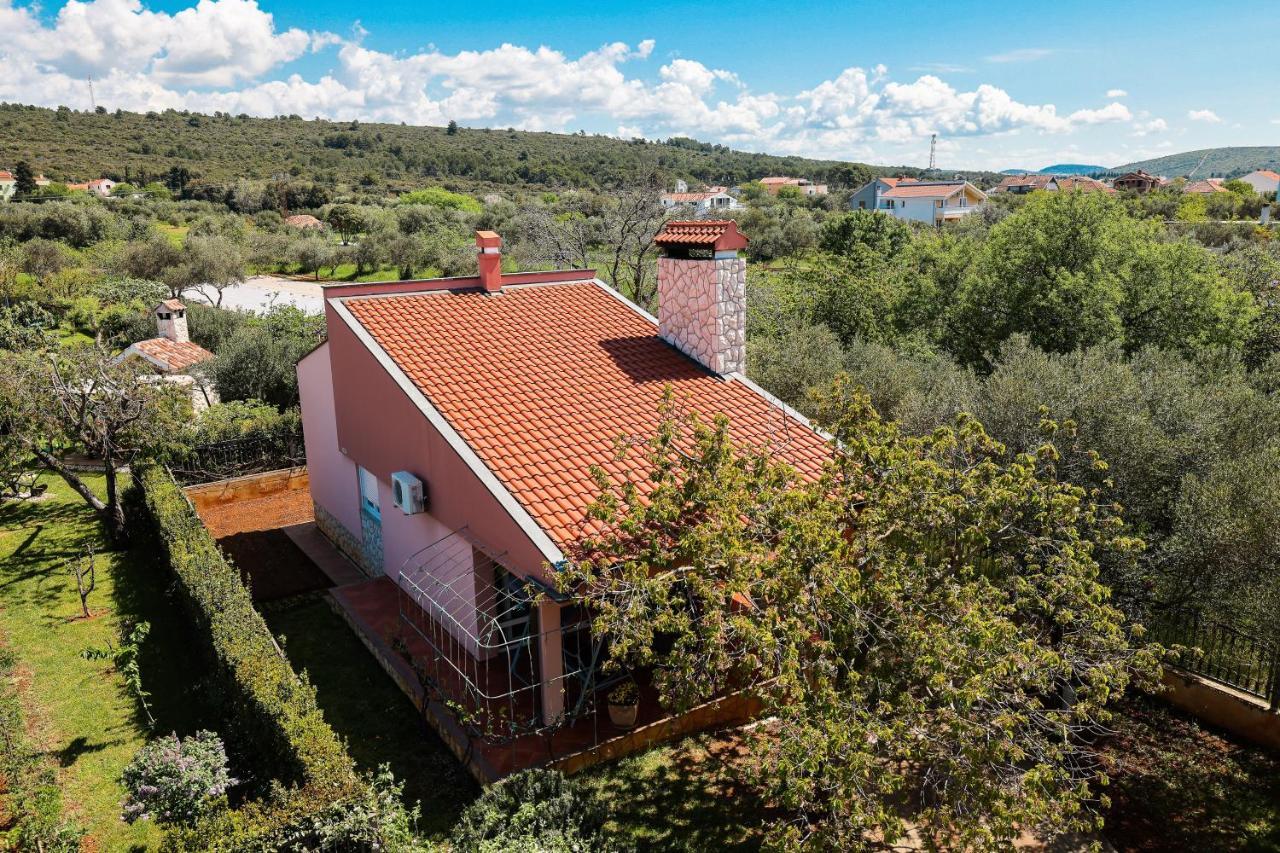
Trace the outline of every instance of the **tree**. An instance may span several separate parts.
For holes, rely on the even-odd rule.
[[[225,289],[243,281],[245,277],[245,260],[242,250],[236,242],[221,236],[188,237],[183,250],[183,262],[173,275],[173,280],[181,285],[183,290],[195,290],[216,306],[221,306]]]
[[[907,224],[893,217],[872,211],[858,210],[829,216],[820,228],[819,246],[827,252],[852,256],[860,250],[865,249],[887,258],[895,256],[911,242],[911,230]]]
[[[661,204],[661,193],[655,182],[618,192],[610,204],[606,206],[600,230],[600,239],[608,252],[607,273],[609,283],[645,309],[656,309],[657,293],[656,280],[649,275],[656,249],[654,240],[670,216]]]
[[[38,189],[34,173],[29,163],[24,160],[17,163],[14,170],[15,186],[15,194],[25,200],[35,195]]]
[[[120,469],[159,453],[176,434],[188,404],[172,383],[149,381],[149,370],[137,359],[118,361],[103,345],[97,345],[8,354],[0,362],[0,435],[20,444],[41,465],[59,476],[97,512],[113,545],[125,545],[128,536],[119,491]],[[105,480],[105,497],[100,497],[62,457],[67,452],[80,452],[100,462]]]
[[[581,541],[561,579],[562,590],[580,590],[593,610],[593,633],[610,638],[612,658],[634,668],[650,667],[663,704],[681,711],[728,690],[755,690],[772,721],[747,736],[751,777],[795,819],[773,828],[775,842],[835,849],[868,846],[873,836],[891,844],[917,825],[931,849],[995,849],[1027,829],[1046,835],[1097,828],[1091,784],[1100,783],[1086,738],[1109,719],[1108,703],[1136,681],[1155,683],[1158,649],[1138,645],[1098,578],[1098,556],[1107,553],[1132,559],[1141,544],[1125,535],[1123,522],[1097,493],[1059,481],[1056,441],[1070,431],[1045,422],[1046,441],[1035,452],[1011,456],[970,418],[922,438],[905,438],[871,408],[865,396],[841,383],[820,401],[818,422],[832,434],[830,457],[817,479],[805,477],[763,451],[733,446],[725,418],[710,423],[679,415],[669,393],[656,434],[641,446],[620,445],[621,475],[594,471],[602,491],[591,511],[601,533]]]
[[[68,569],[76,581],[76,587],[82,610],[82,616],[86,619],[92,617],[88,603],[88,598],[96,588],[96,566],[94,549],[92,545],[87,545],[81,558],[68,562]]]
[[[164,236],[154,235],[144,240],[131,241],[124,246],[114,260],[114,265],[118,273],[129,278],[164,282],[169,289],[172,297],[179,298],[188,283],[180,268],[183,263],[183,251]]]
[[[25,243],[22,248],[22,268],[36,279],[43,284],[49,276],[66,268],[70,262],[67,250],[63,244],[57,241],[40,238],[35,238]]]
[[[324,236],[305,236],[297,240],[293,246],[294,256],[302,272],[313,272],[318,282],[320,280],[320,269],[331,264],[335,255],[334,247]]]
[[[458,133],[459,127],[456,121],[451,119],[448,123],[446,129],[446,135],[453,136]]]
[[[426,265],[427,247],[423,239],[416,235],[401,235],[387,241],[384,254],[388,262],[397,269],[400,280],[412,279],[415,271]]]
[[[326,218],[329,225],[341,235],[344,246],[352,234],[360,232],[364,229],[364,218],[358,208],[348,204],[336,204],[330,210]]]

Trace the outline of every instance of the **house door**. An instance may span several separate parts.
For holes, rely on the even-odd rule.
[[[375,476],[364,468],[358,467],[358,477],[360,500],[360,513],[363,550],[370,570],[376,575],[383,575],[383,544],[381,518],[377,481]]]

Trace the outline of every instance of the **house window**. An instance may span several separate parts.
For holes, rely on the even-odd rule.
[[[937,208],[944,208],[945,206],[945,200],[937,200],[935,204]]]
[[[357,471],[361,508],[374,518],[380,518],[380,507],[378,495],[378,485],[376,477],[368,470],[358,466]]]
[[[858,204],[859,204],[859,209],[865,209],[866,207],[865,200],[860,200]]]

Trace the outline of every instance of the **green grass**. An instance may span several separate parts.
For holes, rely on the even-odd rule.
[[[738,781],[733,763],[737,760],[739,745],[736,739],[703,733],[583,773],[582,782],[604,802],[609,819],[605,831],[641,851],[759,851],[766,821],[773,816],[754,793]]]
[[[97,588],[90,598],[93,618],[81,619],[78,598],[65,564],[88,543],[105,548],[100,527],[87,505],[60,480],[50,477],[48,494],[40,500],[0,506],[0,632],[20,657],[20,666],[30,672],[30,685],[24,696],[36,743],[57,764],[69,816],[85,827],[100,850],[152,849],[158,845],[162,833],[151,823],[124,824],[118,815],[124,793],[119,781],[120,772],[151,734],[120,677],[104,663],[82,660],[80,651],[117,641],[122,623],[145,619],[153,624],[141,661],[144,685],[151,693],[158,732],[190,732],[199,722],[193,714],[201,704],[194,695],[198,668],[184,652],[181,615],[166,597],[164,579],[144,552],[100,552],[97,562]],[[90,484],[101,489],[101,478],[89,477]]]
[[[387,762],[399,780],[405,783],[404,795],[407,802],[419,801],[423,810],[418,830],[436,840],[446,838],[462,810],[479,794],[478,786],[356,636],[322,598],[313,598],[298,606],[265,615],[273,632],[283,637],[287,655],[297,670],[307,670],[326,720],[345,741],[360,770],[370,771]]]
[[[174,246],[181,248],[184,244],[189,228],[187,225],[173,225],[162,222],[156,223],[161,233],[165,235]]]

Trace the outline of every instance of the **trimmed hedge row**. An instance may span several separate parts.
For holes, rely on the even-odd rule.
[[[307,789],[309,802],[320,804],[361,795],[363,786],[345,746],[323,717],[316,703],[314,689],[294,672],[253,603],[240,575],[225,559],[177,483],[165,469],[153,466],[134,472],[145,507],[195,629],[192,644],[211,661],[229,746],[262,787],[273,782]]]

